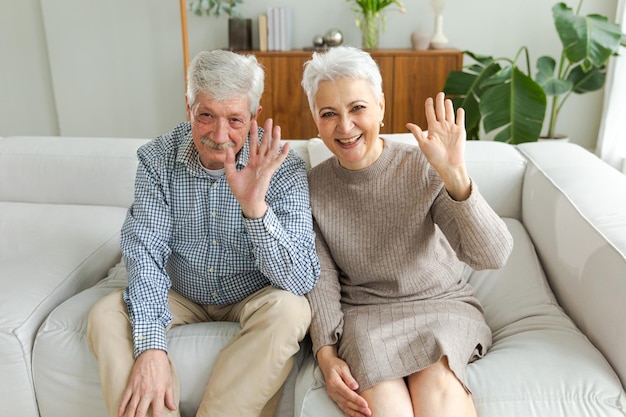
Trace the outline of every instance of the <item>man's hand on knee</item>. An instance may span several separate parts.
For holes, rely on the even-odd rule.
[[[170,364],[166,352],[159,350],[147,350],[138,357],[133,367],[128,385],[124,391],[118,411],[118,417],[146,417],[150,405],[152,408],[152,417],[161,417],[165,406],[172,411],[176,410]]]

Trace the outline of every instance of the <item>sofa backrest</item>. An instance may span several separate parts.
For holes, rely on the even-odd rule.
[[[468,172],[484,197],[500,216],[521,219],[521,204],[523,180],[526,167],[526,160],[519,153],[514,146],[498,142],[480,141],[468,141],[466,145],[466,161]],[[309,166],[315,166],[332,155],[321,139],[315,138],[303,141],[290,140],[290,147],[301,154]],[[411,133],[405,134],[386,134],[381,136],[390,140],[406,143],[417,146],[417,142]]]
[[[619,375],[622,383],[626,387],[626,334],[623,324],[626,320],[626,177],[591,153],[574,143],[530,143],[517,146],[529,162],[524,182],[523,201],[523,222],[533,241],[551,286],[560,304],[577,325],[601,351]]]
[[[128,207],[132,202],[137,161],[136,149],[150,139],[109,138],[36,137],[7,137],[0,139],[0,201],[15,201],[37,203],[101,205]],[[481,192],[500,216],[520,218],[522,184],[526,161],[513,146],[494,142],[468,141],[466,155],[468,170]],[[332,155],[320,139],[315,138],[308,140],[286,140],[292,149],[304,158],[308,167],[314,166]],[[416,145],[415,138],[410,133],[383,135],[387,139]]]
[[[0,140],[0,201],[14,201],[35,203],[101,205],[127,207],[131,204],[134,191],[134,181],[137,164],[136,149],[148,141],[144,139],[104,138],[38,137],[6,137]]]

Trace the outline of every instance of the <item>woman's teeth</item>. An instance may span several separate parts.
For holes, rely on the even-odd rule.
[[[354,143],[359,139],[360,139],[362,135],[358,135],[358,136],[352,138],[344,139],[338,139],[339,142],[344,145],[349,145]]]

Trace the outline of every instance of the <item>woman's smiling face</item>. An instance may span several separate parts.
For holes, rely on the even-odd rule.
[[[320,136],[326,145],[339,160],[340,164],[347,169],[354,170],[363,169],[376,161],[382,152],[383,142],[379,137],[380,123],[383,119],[384,113],[384,97],[379,104],[368,81],[364,79],[341,78],[333,81],[321,81],[314,98],[314,107],[313,114]]]

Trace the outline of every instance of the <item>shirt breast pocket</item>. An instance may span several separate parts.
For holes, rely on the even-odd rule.
[[[221,239],[224,252],[224,266],[225,270],[231,273],[241,273],[250,271],[256,269],[254,261],[253,246],[249,238],[247,231],[243,227],[239,228],[234,227],[230,230],[224,232]]]

